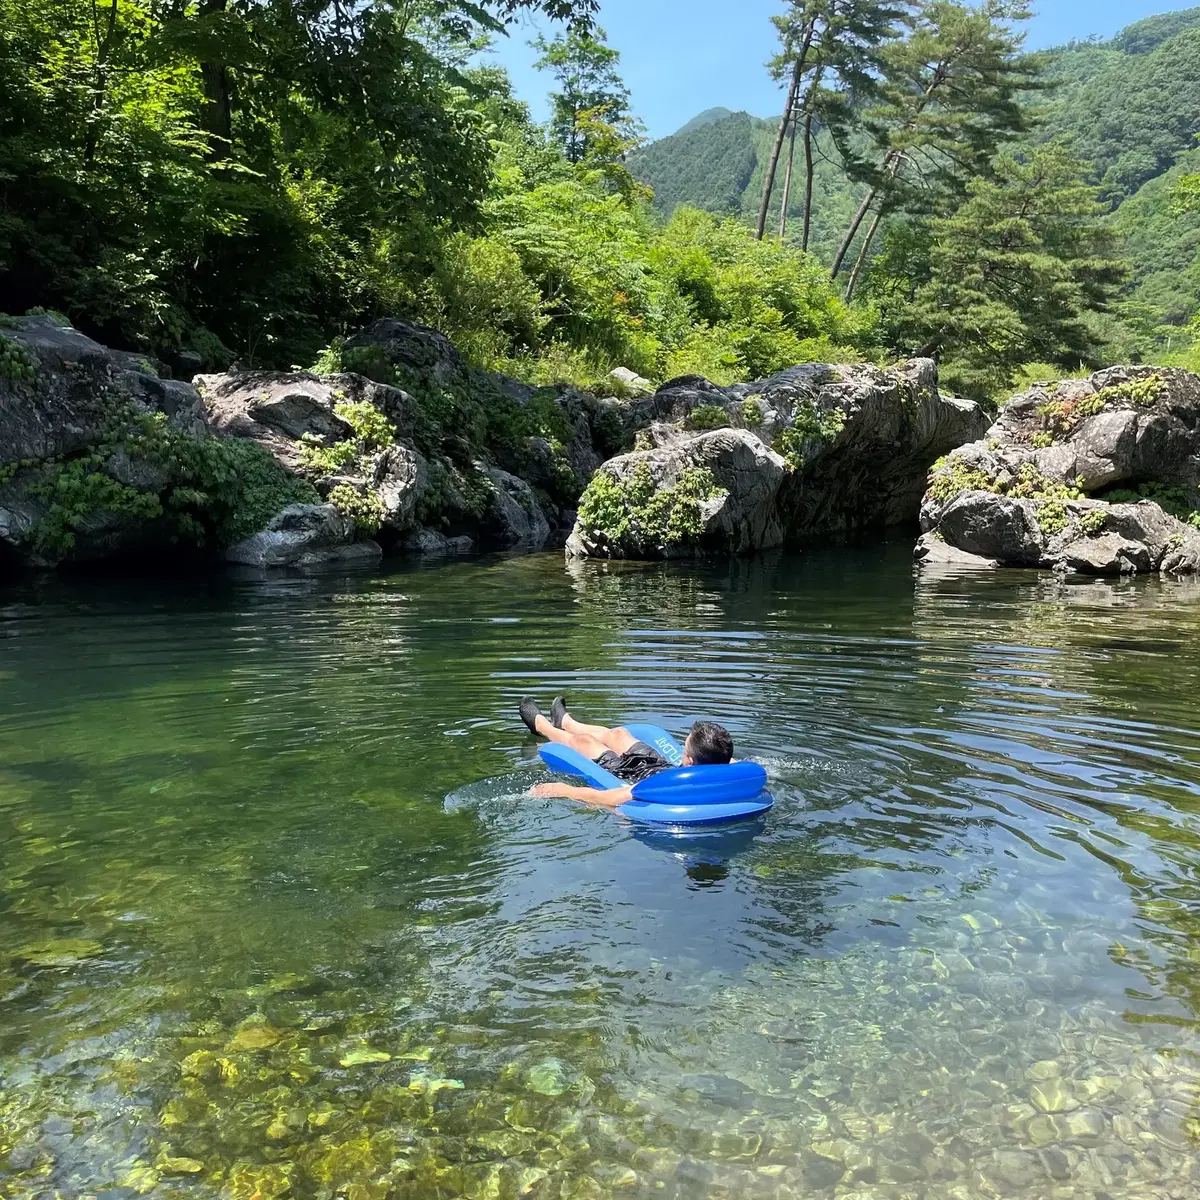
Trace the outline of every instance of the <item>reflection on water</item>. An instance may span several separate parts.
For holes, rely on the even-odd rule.
[[[0,1195],[205,1198],[566,1197],[1195,1197],[1200,1074],[1199,737],[1195,722],[1200,588],[1164,581],[1071,584],[1031,574],[912,576],[903,546],[705,568],[565,565],[557,555],[465,562],[357,579],[123,586],[29,582],[0,595]],[[599,719],[646,718],[679,730],[697,716],[725,720],[743,753],[767,764],[777,807],[758,823],[680,836],[631,827],[612,814],[525,797],[540,770],[513,710],[528,690]]]

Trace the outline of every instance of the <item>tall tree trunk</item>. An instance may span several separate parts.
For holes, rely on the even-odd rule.
[[[849,228],[840,245],[831,269],[831,277],[836,278],[839,274],[845,258],[859,230],[879,191],[878,186],[872,186],[861,203]]]
[[[89,166],[93,163],[101,135],[102,115],[106,104],[108,75],[107,71],[109,47],[115,31],[118,7],[117,0],[112,0],[106,18],[101,18],[96,0],[92,0],[91,11],[95,44],[95,59],[92,90],[91,117],[87,125],[84,159]]]
[[[797,127],[796,118],[793,114],[791,125],[789,150],[785,173],[784,186],[782,196],[779,233],[781,240],[785,237],[786,233],[792,181]]]
[[[208,156],[210,160],[223,157],[228,153],[232,143],[232,80],[228,67],[222,63],[201,62],[200,67],[201,79],[204,95],[203,124],[210,137]],[[201,18],[214,13],[222,13],[227,10],[228,0],[202,0],[198,13]]]
[[[840,246],[831,271],[831,277],[836,278],[844,264],[844,260],[862,223],[881,189],[878,184],[871,187],[859,208],[849,229]],[[935,67],[932,79],[924,91],[912,115],[902,129],[909,133],[916,125],[924,109],[937,90],[945,83],[948,77],[944,63],[940,63]],[[887,152],[881,169],[890,181],[895,179],[903,162],[903,156],[894,148]]]
[[[880,210],[875,213],[874,217],[865,237],[846,289],[845,298],[847,302],[852,298],[864,267],[868,259],[870,248],[882,220],[883,212]]]
[[[756,239],[763,240],[770,201],[783,144],[796,101],[806,61],[815,33],[815,21],[810,21],[805,28],[804,39],[795,60],[784,112],[779,125],[764,179],[764,189],[757,222]]]
[[[814,115],[811,110],[806,114],[804,136],[805,168],[805,189],[803,219],[802,250],[807,251],[809,246],[811,227],[814,175],[812,132]]]

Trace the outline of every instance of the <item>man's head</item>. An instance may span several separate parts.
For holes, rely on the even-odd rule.
[[[720,725],[710,721],[697,721],[693,726],[684,745],[684,765],[726,764],[731,761],[733,754],[733,741],[728,731]]]

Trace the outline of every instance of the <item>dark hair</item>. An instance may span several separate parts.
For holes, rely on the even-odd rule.
[[[694,763],[700,765],[729,763],[733,755],[733,740],[728,731],[720,725],[709,721],[696,721],[690,730],[691,757]]]

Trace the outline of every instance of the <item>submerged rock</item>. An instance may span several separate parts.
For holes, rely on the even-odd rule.
[[[932,562],[931,535],[953,550],[991,559],[1002,565],[1044,567],[1077,574],[1116,575],[1153,572],[1192,573],[1200,570],[1200,377],[1175,368],[1124,367],[1108,369],[1085,379],[1038,385],[1012,399],[984,438],[957,449],[934,466],[920,512],[924,535],[915,555],[921,564]]]
[[[562,1062],[556,1058],[549,1058],[531,1068],[527,1076],[527,1083],[530,1090],[545,1096],[559,1096],[569,1090],[573,1081],[573,1076]]]
[[[94,958],[103,952],[103,944],[92,939],[69,938],[49,940],[27,944],[17,949],[12,956],[16,961],[35,967],[58,968],[74,966],[87,959]]]

